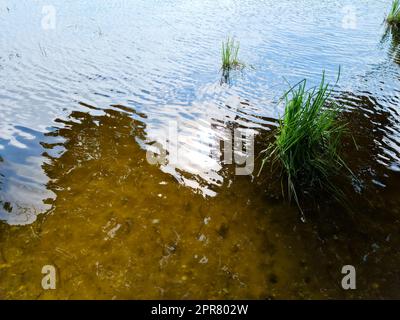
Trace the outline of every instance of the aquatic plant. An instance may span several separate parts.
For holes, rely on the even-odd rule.
[[[278,164],[282,171],[282,192],[284,196],[288,195],[289,201],[294,199],[302,213],[299,198],[299,191],[308,192],[317,188],[327,189],[340,198],[341,192],[333,183],[331,179],[344,166],[351,172],[339,154],[342,134],[346,131],[346,125],[337,119],[342,108],[330,99],[332,88],[325,81],[325,74],[324,72],[319,86],[310,89],[306,89],[307,83],[305,79],[285,93],[283,100],[285,100],[285,110],[284,115],[280,120],[274,136],[274,141],[262,152],[263,156],[261,171],[267,162],[271,162],[272,167]],[[287,192],[283,186],[287,184]]]
[[[391,9],[386,19],[387,23],[388,23],[392,25],[400,25],[400,0],[393,0],[392,4]]]
[[[222,68],[220,68],[224,71],[228,71],[228,72],[233,69],[242,69],[246,66],[240,61],[239,62],[238,56],[240,45],[240,43],[234,40],[236,39],[232,38],[229,38],[228,36],[227,42],[223,41],[222,44]]]

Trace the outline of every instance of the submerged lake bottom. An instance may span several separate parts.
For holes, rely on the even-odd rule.
[[[396,33],[385,33],[380,13],[385,13],[386,1],[370,1],[367,7],[355,4],[358,20],[356,29],[343,27],[343,5],[329,2],[300,1],[298,12],[291,13],[290,2],[189,1],[185,4],[175,1],[134,1],[127,3],[121,0],[111,4],[71,3],[55,2],[57,27],[46,32],[41,29],[42,5],[9,1],[0,6],[0,29],[8,31],[1,37],[0,58],[0,299],[369,299],[400,298],[400,178],[400,129],[399,98],[400,63]],[[307,77],[312,85],[319,82],[323,69],[333,84],[339,65],[342,73],[331,99],[344,107],[340,119],[347,123],[351,134],[343,137],[341,153],[354,175],[334,178],[346,195],[346,203],[338,203],[330,193],[323,190],[309,196],[304,205],[304,218],[296,205],[283,198],[279,171],[264,170],[258,175],[262,160],[259,155],[271,139],[283,110],[279,99],[289,86]],[[237,153],[227,162],[223,141],[236,144],[236,132],[247,129],[254,141],[254,166],[248,174],[238,174]],[[234,72],[229,82],[220,80],[220,43],[230,34],[241,40],[240,53],[247,66],[243,71]],[[351,265],[356,269],[356,290],[344,290],[342,267]],[[44,266],[55,266],[57,288],[46,291],[42,285]],[[166,161],[153,163],[148,154],[159,144]],[[249,137],[240,135],[239,147],[246,146]],[[288,13],[289,20],[278,20],[282,12]]]
[[[84,112],[74,112],[62,128],[51,133],[52,137],[61,136],[65,139],[65,153],[43,165],[44,171],[52,179],[48,186],[56,195],[48,212],[39,216],[35,222],[26,226],[1,225],[0,243],[1,261],[1,283],[7,285],[8,291],[2,291],[3,298],[112,299],[211,299],[344,298],[397,296],[398,225],[395,221],[399,206],[397,178],[387,182],[394,192],[375,193],[368,196],[368,203],[359,196],[354,196],[357,211],[352,215],[339,206],[327,202],[318,212],[309,212],[306,223],[302,223],[297,207],[285,204],[278,191],[266,187],[265,179],[231,175],[231,181],[220,188],[218,196],[209,199],[178,183],[175,179],[147,162],[146,153],[132,137],[132,121],[128,113],[109,109],[96,117]],[[349,264],[357,267],[358,289],[354,293],[345,291],[341,288],[342,267]],[[41,286],[43,265],[56,265],[60,289],[44,291]],[[141,138],[144,129],[142,124],[136,124],[136,138]]]

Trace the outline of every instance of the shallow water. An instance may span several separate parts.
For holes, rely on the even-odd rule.
[[[42,29],[45,1],[1,1],[0,6],[0,265],[0,298],[118,298],[193,298],[400,298],[399,208],[400,134],[398,105],[400,72],[397,37],[385,31],[383,23],[388,1],[353,1],[350,8],[346,1],[297,1],[295,8],[292,1],[106,1],[52,1],[56,13],[55,28]],[[303,223],[297,209],[281,200],[279,179],[267,172],[257,178],[258,158],[252,176],[235,175],[237,166],[223,162],[221,141],[232,136],[238,127],[254,131],[257,153],[283,110],[277,103],[287,86],[307,77],[312,85],[318,82],[324,69],[332,82],[341,65],[341,78],[334,97],[346,107],[345,117],[358,145],[344,141],[344,157],[360,181],[340,181],[350,200],[352,212],[347,212],[324,195],[314,195],[317,203],[306,210],[307,222]],[[241,43],[240,58],[249,65],[242,73],[234,74],[229,84],[222,83],[219,70],[221,41],[229,35],[235,36]],[[341,287],[341,268],[348,263],[357,267],[357,291],[344,291]],[[56,290],[44,291],[41,286],[42,265],[56,266],[58,282]],[[146,153],[157,141],[168,151],[167,163],[152,166],[147,160]],[[354,11],[357,24],[348,26],[346,15]],[[170,139],[171,127],[177,129],[179,140]]]

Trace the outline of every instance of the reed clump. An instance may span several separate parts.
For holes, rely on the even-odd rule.
[[[274,136],[273,142],[262,152],[262,164],[260,172],[268,161],[272,168],[278,166],[282,171],[282,192],[284,197],[288,196],[290,202],[293,198],[302,213],[300,204],[300,192],[306,193],[317,188],[328,189],[338,196],[342,193],[334,184],[331,179],[344,166],[350,171],[341,157],[339,152],[342,136],[346,130],[346,124],[339,121],[338,116],[341,111],[341,107],[330,99],[332,89],[326,81],[324,72],[319,86],[307,90],[307,81],[303,80],[284,94],[285,108],[284,116],[280,120]]]
[[[386,20],[388,24],[396,26],[400,26],[400,0],[393,0],[392,4],[391,9],[386,19]]]
[[[231,70],[243,69],[246,66],[238,59],[238,55],[240,47],[240,43],[233,38],[228,37],[227,42],[223,41],[222,44],[222,65],[221,69],[225,72],[229,72]]]

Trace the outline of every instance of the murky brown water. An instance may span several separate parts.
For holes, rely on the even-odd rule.
[[[109,3],[85,1],[67,3],[55,0],[57,22],[55,30],[42,30],[41,25],[43,3],[26,1],[0,1],[0,10],[0,58],[0,299],[76,299],[80,298],[159,299],[372,298],[400,298],[400,217],[399,78],[398,40],[390,32],[385,39],[382,23],[387,1],[355,1],[356,29],[343,27],[343,16],[350,9],[340,2],[302,0],[293,8],[291,1],[161,1],[120,1]],[[261,177],[235,175],[237,166],[224,163],[220,140],[233,135],[237,127],[251,129],[256,135],[256,154],[260,151],[281,110],[276,102],[287,85],[283,77],[294,83],[305,77],[316,83],[323,69],[333,78],[339,64],[343,74],[334,98],[346,106],[344,117],[348,122],[358,146],[344,140],[344,158],[361,181],[339,180],[350,201],[351,212],[347,212],[325,194],[317,194],[306,207],[307,223],[301,222],[298,210],[281,200],[279,179],[265,170]],[[228,33],[241,40],[241,58],[255,68],[235,77],[230,85],[219,83],[219,45]],[[179,159],[160,166],[148,164],[146,152],[156,142],[162,143],[170,154],[175,147],[179,150]],[[348,264],[357,268],[357,291],[344,291],[341,287],[341,267]],[[57,270],[57,290],[42,290],[43,265],[54,265]],[[172,123],[177,125],[180,139],[164,144]]]

